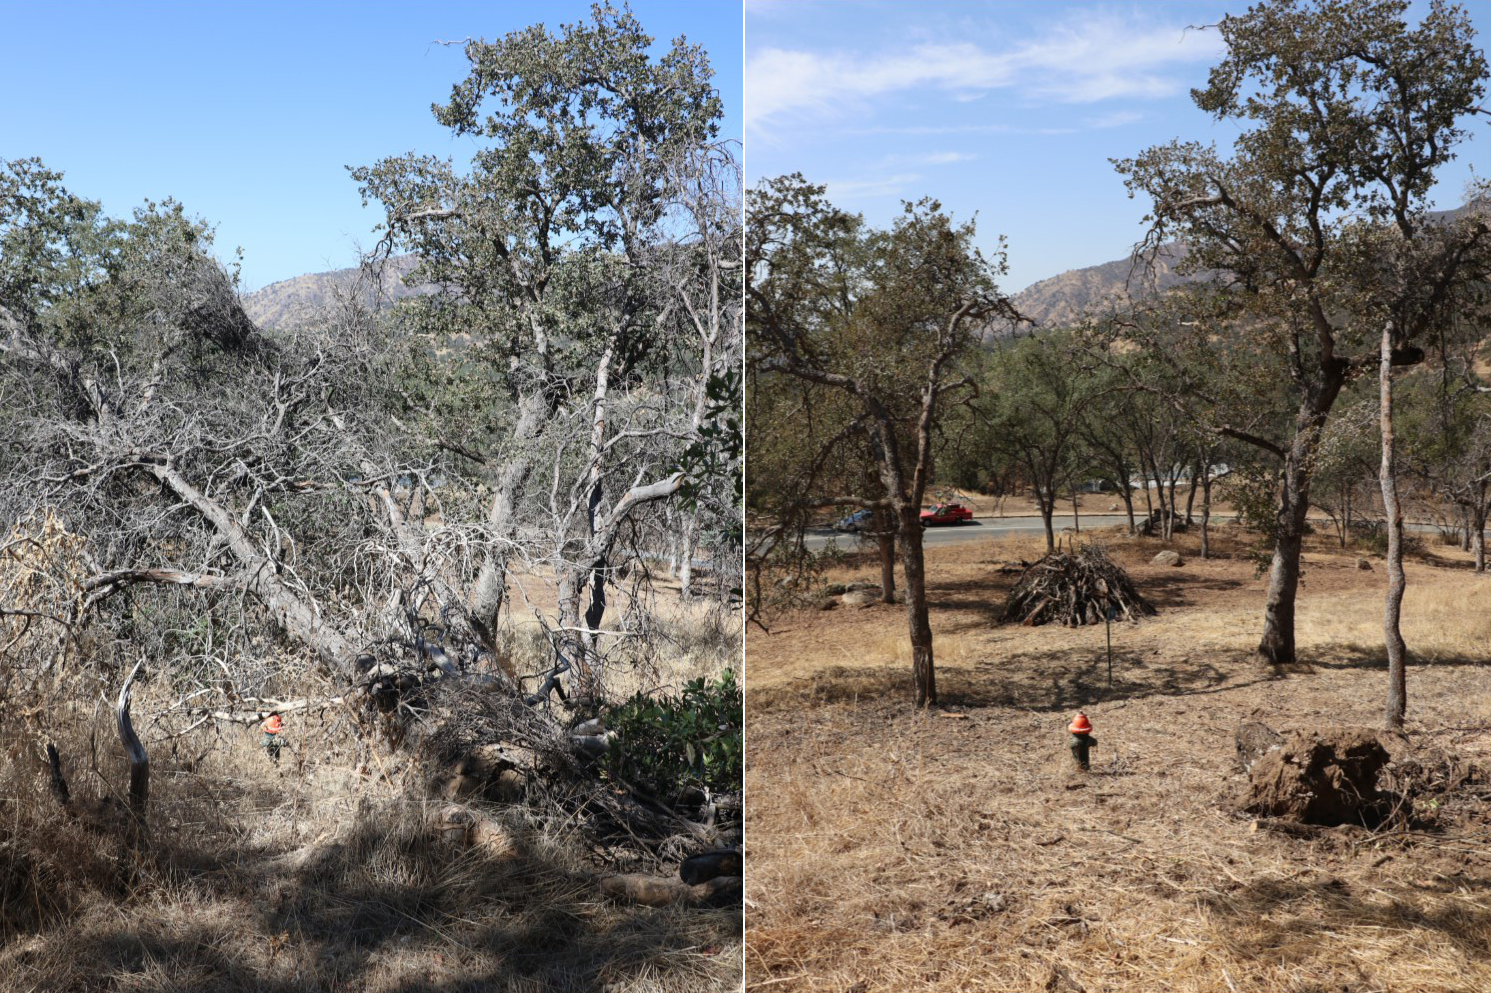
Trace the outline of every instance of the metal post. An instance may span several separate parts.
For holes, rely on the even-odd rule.
[[[1107,640],[1108,680],[1108,688],[1112,688],[1113,662],[1113,657],[1111,639],[1111,622],[1117,610],[1109,603],[1105,615],[1105,624]]]

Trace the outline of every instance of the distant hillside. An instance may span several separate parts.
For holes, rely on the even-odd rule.
[[[381,287],[369,284],[360,269],[353,268],[303,275],[271,284],[243,296],[244,309],[255,323],[265,328],[288,329],[320,319],[330,312],[341,297],[357,292],[364,303],[370,305],[378,299],[380,290],[385,299],[395,300],[432,291],[428,286],[408,287],[401,280],[417,263],[412,255],[392,258],[384,269]]]
[[[1173,269],[1185,256],[1184,246],[1174,242],[1162,249],[1151,280],[1135,270],[1132,261],[1126,258],[1068,271],[1035,283],[1012,296],[1018,311],[1045,329],[1074,322],[1084,314],[1102,312],[1130,297],[1138,299],[1198,277],[1181,277]],[[301,276],[269,285],[243,297],[248,315],[260,326],[285,329],[303,324],[327,313],[335,304],[339,294],[351,293],[360,280],[361,272],[355,268]],[[384,273],[383,291],[390,300],[431,292],[431,287],[407,287],[400,280],[416,265],[412,255],[392,258]],[[1467,207],[1430,214],[1435,221],[1458,217]],[[376,295],[371,288],[363,288],[363,300],[371,304]],[[1009,329],[989,328],[985,333],[996,338]]]
[[[1185,247],[1177,242],[1163,247],[1151,281],[1146,283],[1143,274],[1135,270],[1132,260],[1127,258],[1069,271],[1036,283],[1015,294],[1012,299],[1021,314],[1035,320],[1038,327],[1056,327],[1074,322],[1084,314],[1107,311],[1114,304],[1129,298],[1137,300],[1201,276],[1182,277],[1175,274],[1173,269],[1185,256]],[[1443,222],[1457,218],[1471,208],[1467,205],[1448,210],[1429,212],[1428,219],[1432,222]]]
[[[1038,327],[1053,327],[1074,322],[1084,314],[1105,310],[1129,297],[1140,299],[1158,290],[1163,291],[1194,277],[1177,276],[1173,270],[1186,254],[1182,245],[1170,245],[1163,249],[1151,277],[1136,269],[1131,259],[1116,260],[1089,267],[1071,270],[1033,284],[1013,296],[1013,302],[1021,314],[1035,321]]]

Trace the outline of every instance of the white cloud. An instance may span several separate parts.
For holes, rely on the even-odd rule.
[[[1131,110],[1119,110],[1110,113],[1088,118],[1084,122],[1088,128],[1101,129],[1119,127],[1138,122],[1144,119],[1144,114]]]
[[[781,15],[794,0],[743,0],[743,11],[746,15],[767,18],[775,18]]]
[[[943,165],[975,160],[978,156],[972,153],[950,151],[950,152],[931,153],[919,157],[915,160],[928,165]]]
[[[909,173],[857,180],[831,180],[824,184],[827,188],[827,196],[834,202],[847,202],[858,200],[897,196],[906,192],[922,179],[921,174]]]
[[[1178,92],[1182,85],[1170,72],[1181,65],[1214,61],[1223,44],[1215,31],[1189,31],[1173,26],[1138,25],[1130,19],[1087,13],[1055,25],[1039,38],[1017,43],[997,52],[965,41],[921,43],[901,53],[827,52],[771,48],[756,51],[745,65],[746,95],[745,120],[749,135],[768,139],[773,128],[794,122],[844,117],[870,110],[874,99],[891,93],[925,88],[946,93],[949,100],[970,101],[993,89],[1009,89],[1028,99],[1066,103],[1093,103],[1116,98],[1158,98]]]

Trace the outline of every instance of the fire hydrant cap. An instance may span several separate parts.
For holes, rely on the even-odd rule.
[[[1074,734],[1087,734],[1091,732],[1092,726],[1084,712],[1079,711],[1069,726],[1069,731]]]

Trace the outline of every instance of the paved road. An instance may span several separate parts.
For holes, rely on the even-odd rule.
[[[1040,516],[1028,517],[983,517],[957,526],[947,525],[927,528],[924,532],[924,545],[933,546],[996,538],[1008,535],[1044,535],[1044,526]],[[837,532],[827,528],[809,529],[805,544],[809,550],[819,551],[833,541],[842,549],[853,550],[860,540],[857,535]],[[1080,519],[1081,528],[1103,528],[1128,524],[1126,515],[1097,514],[1091,515],[1083,514]],[[1059,533],[1073,524],[1072,515],[1054,515],[1053,528]],[[1433,532],[1437,530],[1433,524],[1406,522],[1405,529],[1418,532]],[[1219,524],[1232,519],[1231,515],[1213,514],[1212,523]],[[1331,528],[1328,520],[1311,520],[1319,531]]]
[[[1027,517],[977,518],[964,524],[928,527],[924,532],[924,545],[933,546],[1001,537],[1008,535],[1044,535],[1044,526],[1041,517]],[[809,530],[805,543],[807,548],[814,551],[822,550],[831,541],[835,541],[839,547],[848,550],[856,547],[858,536],[821,528]],[[1125,515],[1084,515],[1080,519],[1081,528],[1109,527],[1128,523]],[[1072,526],[1072,517],[1056,515],[1053,519],[1053,528],[1058,531]]]

